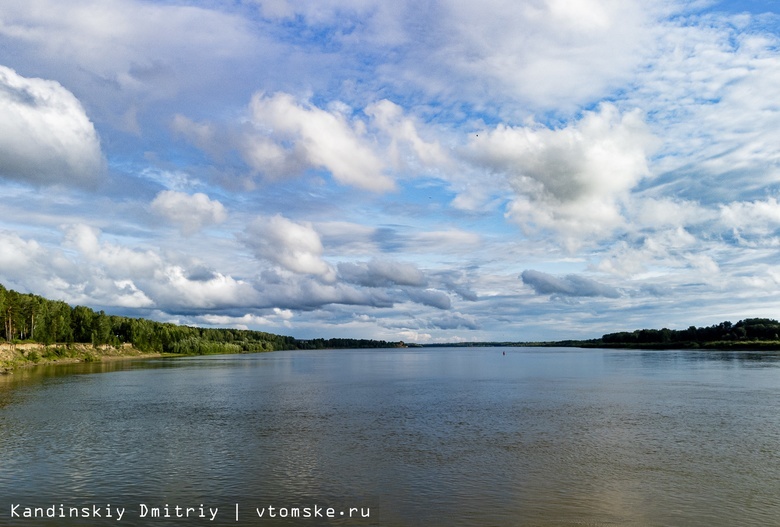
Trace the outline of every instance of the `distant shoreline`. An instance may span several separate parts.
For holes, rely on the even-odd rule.
[[[409,344],[409,347],[426,348],[449,347],[537,347],[548,348],[555,347],[578,348],[586,349],[591,348],[641,350],[722,351],[780,351],[780,340],[721,341],[705,342],[693,342],[687,341],[659,343],[604,342],[599,340],[587,340],[579,341],[567,340],[565,341],[521,342],[469,342],[425,344]]]
[[[48,345],[28,342],[16,344],[0,343],[0,374],[10,374],[16,369],[36,366],[155,358],[191,356],[191,355],[141,351],[128,344],[117,347],[108,345],[96,347],[89,344],[60,344]],[[408,344],[403,348],[369,347],[364,349],[390,349],[468,347],[502,347],[527,348],[531,347],[550,348],[556,347],[590,349],[598,348],[609,349],[642,350],[721,351],[759,352],[770,351],[780,351],[780,340],[647,343],[620,343],[591,340],[579,341],[568,340],[564,341],[529,342],[468,342],[425,344]],[[320,348],[302,351],[316,351],[335,348]]]

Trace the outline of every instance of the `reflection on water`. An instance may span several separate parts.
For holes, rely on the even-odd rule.
[[[139,503],[219,506],[223,513],[211,525],[411,525],[773,525],[780,519],[780,362],[774,353],[475,348],[296,352],[89,364],[23,370],[0,379],[0,506],[0,524],[8,520],[9,503],[110,503],[128,507],[122,525],[157,525],[139,517]],[[273,522],[251,517],[256,506],[294,507],[312,504],[371,508],[372,518],[350,521],[343,518]],[[68,525],[68,521],[24,520],[19,525]],[[240,505],[240,522],[234,520],[235,503]]]

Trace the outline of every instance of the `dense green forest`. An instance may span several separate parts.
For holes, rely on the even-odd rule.
[[[600,338],[585,340],[574,340],[531,342],[466,342],[446,344],[426,344],[425,347],[485,347],[502,346],[525,347],[599,347],[622,348],[663,349],[688,349],[695,348],[729,350],[780,350],[780,321],[764,318],[748,318],[734,324],[728,321],[707,327],[700,327],[691,326],[685,330],[659,329],[643,329],[605,334]]]
[[[780,350],[780,324],[777,320],[764,318],[748,318],[734,323],[727,321],[707,327],[699,327],[691,326],[684,330],[662,329],[643,329],[605,334],[600,338],[585,340],[568,340],[552,342],[524,343],[519,345],[579,347],[635,348],[640,349],[706,349],[729,350]]]
[[[350,348],[361,347],[397,347],[403,343],[367,340],[345,339],[325,339],[303,340],[259,331],[185,326],[142,319],[111,315],[82,306],[72,307],[63,301],[52,301],[36,295],[19,293],[0,285],[0,318],[3,322],[2,337],[9,342],[30,341],[46,345],[82,343],[97,346],[119,346],[130,343],[138,351],[195,355],[225,353],[242,353],[294,349]]]
[[[653,347],[679,347],[684,348],[709,347],[722,349],[753,348],[775,348],[780,347],[780,324],[777,320],[765,318],[748,318],[733,324],[727,321],[707,327],[699,327],[691,326],[685,330],[659,329],[643,329],[630,332],[620,332],[605,334],[599,339],[588,341],[591,345],[608,346]]]

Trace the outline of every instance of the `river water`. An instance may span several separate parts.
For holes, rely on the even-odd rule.
[[[307,351],[100,363],[26,369],[0,379],[0,525],[372,525],[395,526],[560,526],[564,525],[675,526],[780,526],[780,355],[771,353],[671,351],[584,350],[556,348],[449,348],[429,349]]]

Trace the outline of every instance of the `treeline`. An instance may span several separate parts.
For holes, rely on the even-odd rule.
[[[403,342],[388,342],[383,340],[357,339],[333,338],[329,339],[317,338],[318,339],[300,340],[295,340],[297,349],[313,350],[320,349],[349,349],[372,348],[392,348],[407,347]]]
[[[630,332],[620,332],[605,334],[601,338],[586,342],[590,345],[652,347],[704,347],[737,348],[756,342],[780,342],[780,324],[777,320],[764,318],[750,318],[738,321],[735,325],[728,321],[708,327],[700,327],[691,326],[685,330],[659,329],[643,329]]]
[[[644,329],[611,333],[595,339],[531,342],[471,342],[427,344],[423,347],[588,347],[670,349],[702,348],[706,349],[737,350],[780,350],[780,321],[764,318],[748,318],[734,324],[726,321],[716,325],[701,328],[693,326],[683,330],[661,329]]]
[[[291,337],[256,331],[191,327],[142,319],[110,315],[82,306],[72,307],[63,301],[52,301],[36,295],[19,293],[0,285],[0,318],[3,323],[2,336],[7,342],[30,341],[48,345],[57,344],[85,343],[97,346],[118,346],[130,344],[139,351],[182,354],[205,354],[255,352],[298,348],[297,340]]]

